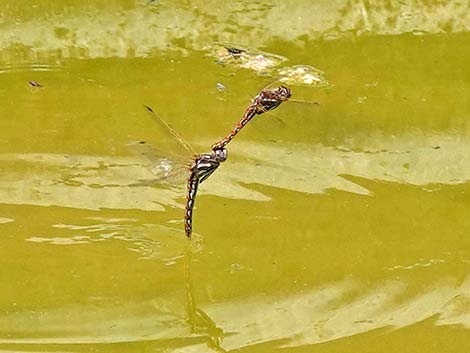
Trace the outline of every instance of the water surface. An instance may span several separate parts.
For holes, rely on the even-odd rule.
[[[147,1],[114,1],[103,3],[64,1],[15,1],[3,6],[0,46],[0,257],[0,352],[418,352],[468,352],[470,320],[469,233],[470,130],[469,7],[457,1],[428,5],[418,1],[372,4],[367,1]],[[194,240],[186,241],[182,228],[184,186],[135,184],[152,177],[142,161],[127,148],[130,141],[146,140],[164,151],[170,150],[153,121],[146,115],[143,103],[151,106],[202,153],[232,128],[253,96],[272,81],[272,72],[261,74],[246,68],[217,64],[211,48],[218,43],[228,43],[286,58],[279,66],[310,65],[322,70],[331,87],[292,86],[293,98],[320,103],[316,105],[290,102],[250,123],[229,146],[229,159],[201,188],[194,219]],[[32,87],[28,81],[39,82],[43,87]]]

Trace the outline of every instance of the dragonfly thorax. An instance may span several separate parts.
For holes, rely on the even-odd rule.
[[[192,168],[193,171],[196,175],[200,182],[204,181],[206,179],[219,167],[220,163],[225,161],[227,158],[227,151],[224,147],[220,149],[216,149],[208,153],[199,154],[195,159]]]
[[[281,86],[273,90],[269,90],[267,89],[262,91],[255,97],[254,102],[256,113],[259,114],[272,110],[276,108],[283,102],[287,100],[291,97],[291,90],[285,86]]]

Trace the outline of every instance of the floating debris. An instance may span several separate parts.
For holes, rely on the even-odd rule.
[[[367,99],[367,96],[360,96],[357,98],[357,102],[360,104],[365,103]]]
[[[218,44],[211,48],[212,55],[216,57],[216,63],[224,65],[231,65],[240,68],[252,70],[260,75],[276,77],[279,82],[291,85],[297,85],[321,87],[326,87],[331,86],[330,82],[324,78],[324,72],[312,66],[304,65],[285,66],[277,69],[275,68],[287,60],[285,57],[274,54],[262,52],[255,50],[250,50],[236,46]]]
[[[254,70],[256,72],[263,72],[276,66],[280,63],[280,60],[277,60],[277,58],[267,56],[263,54],[259,54],[239,65],[243,68]]]
[[[228,54],[233,56],[234,57],[240,56],[242,53],[246,52],[246,50],[238,48],[233,47],[229,47],[225,46],[226,51],[227,49]]]
[[[38,87],[42,88],[43,87],[39,82],[32,80],[31,80],[28,82],[30,86],[34,87]]]
[[[289,67],[284,67],[278,70],[277,74],[279,78],[279,81],[290,85],[300,85],[322,87],[326,87],[331,86],[330,82],[326,80],[323,76],[324,72],[312,66],[304,65],[296,65]]]
[[[232,65],[252,70],[258,73],[264,73],[287,60],[285,57],[279,56],[274,54],[266,53],[254,50],[248,50],[237,46],[221,45],[217,45],[213,48],[212,53],[216,58],[218,64],[226,65]]]
[[[220,92],[224,92],[226,88],[222,83],[218,82],[216,85],[217,90]]]

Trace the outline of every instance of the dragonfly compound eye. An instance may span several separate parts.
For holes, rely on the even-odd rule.
[[[227,159],[228,153],[226,149],[224,148],[220,149],[218,149],[214,150],[215,156],[215,157],[218,161],[223,162]]]
[[[280,86],[279,89],[278,93],[281,100],[286,100],[290,98],[291,96],[291,91],[288,87],[284,86]]]

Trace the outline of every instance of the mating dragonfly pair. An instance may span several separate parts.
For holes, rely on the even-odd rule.
[[[184,225],[186,236],[190,239],[192,231],[192,220],[195,201],[199,185],[215,172],[222,162],[226,161],[228,155],[226,147],[247,123],[256,116],[272,110],[291,97],[291,90],[284,85],[274,89],[264,89],[254,98],[252,102],[247,108],[242,118],[228,135],[224,138],[211,146],[211,152],[197,154],[185,140],[168,124],[155,112],[150,107],[146,106],[147,109],[152,115],[173,137],[177,141],[179,145],[192,154],[192,160],[190,161],[187,173],[187,187],[186,202],[184,218]],[[162,177],[169,176],[171,167],[161,162],[153,168],[152,172]],[[139,143],[145,144],[143,141]]]

